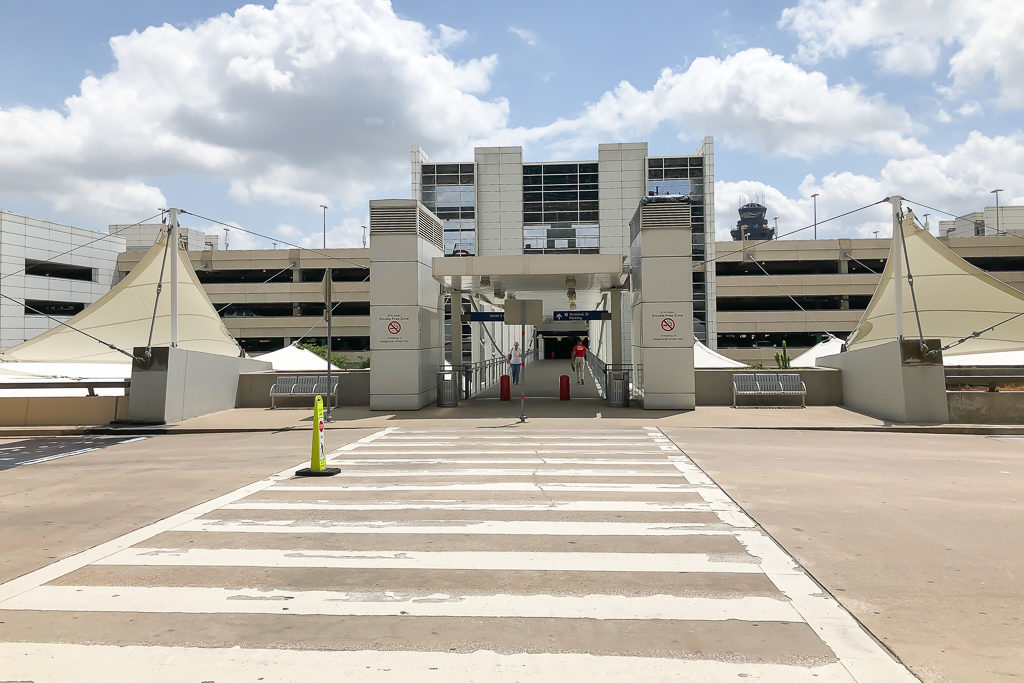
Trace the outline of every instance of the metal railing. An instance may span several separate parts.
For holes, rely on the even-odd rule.
[[[628,406],[633,394],[633,364],[608,364],[588,349],[587,356],[587,363],[597,383],[598,389],[602,397],[612,406]]]

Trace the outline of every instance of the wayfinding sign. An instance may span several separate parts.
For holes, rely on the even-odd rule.
[[[568,311],[555,311],[552,316],[553,321],[582,321],[611,320],[611,315],[609,312],[600,310],[570,310]]]
[[[469,313],[469,320],[472,322],[503,322],[505,318],[505,313],[502,311],[473,311]]]

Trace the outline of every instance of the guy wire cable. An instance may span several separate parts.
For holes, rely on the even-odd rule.
[[[806,315],[829,337],[835,336],[830,332],[819,322],[804,309],[794,297],[783,287],[764,269],[762,265],[755,260],[752,255],[747,254],[748,258],[755,263],[762,272],[785,294],[796,304],[801,311]]]
[[[0,297],[7,299],[17,304],[22,305],[29,310],[37,314],[42,315],[51,320],[91,339],[113,350],[125,355],[133,360],[144,360],[110,343],[104,341],[88,333],[43,312],[29,305],[25,302],[20,302],[6,294],[0,293]]]

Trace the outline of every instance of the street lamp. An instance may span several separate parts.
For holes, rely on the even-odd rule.
[[[775,239],[779,239],[778,226],[778,220],[779,216],[775,216],[773,217],[774,225]]]
[[[1002,234],[1000,233],[999,198],[999,193],[1004,190],[1001,188],[989,191],[995,195],[996,207],[996,231],[997,235]]]
[[[368,228],[364,225],[360,225],[363,230],[362,240],[362,244],[363,248],[367,248],[367,234]]]
[[[813,231],[814,235],[813,237],[816,241],[817,237],[817,229],[816,206],[816,199],[819,195],[819,193],[812,194],[813,207],[814,223],[814,229]]]
[[[326,249],[326,212],[327,208],[328,208],[326,204],[321,204],[320,206],[323,210],[323,248]]]

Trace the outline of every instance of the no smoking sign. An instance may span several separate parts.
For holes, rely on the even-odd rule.
[[[400,323],[396,321],[389,322],[387,327],[388,331],[391,335],[396,335],[400,332],[402,328]]]
[[[675,323],[673,319],[667,317],[662,319],[660,325],[663,330],[668,331],[672,331],[675,327]]]

